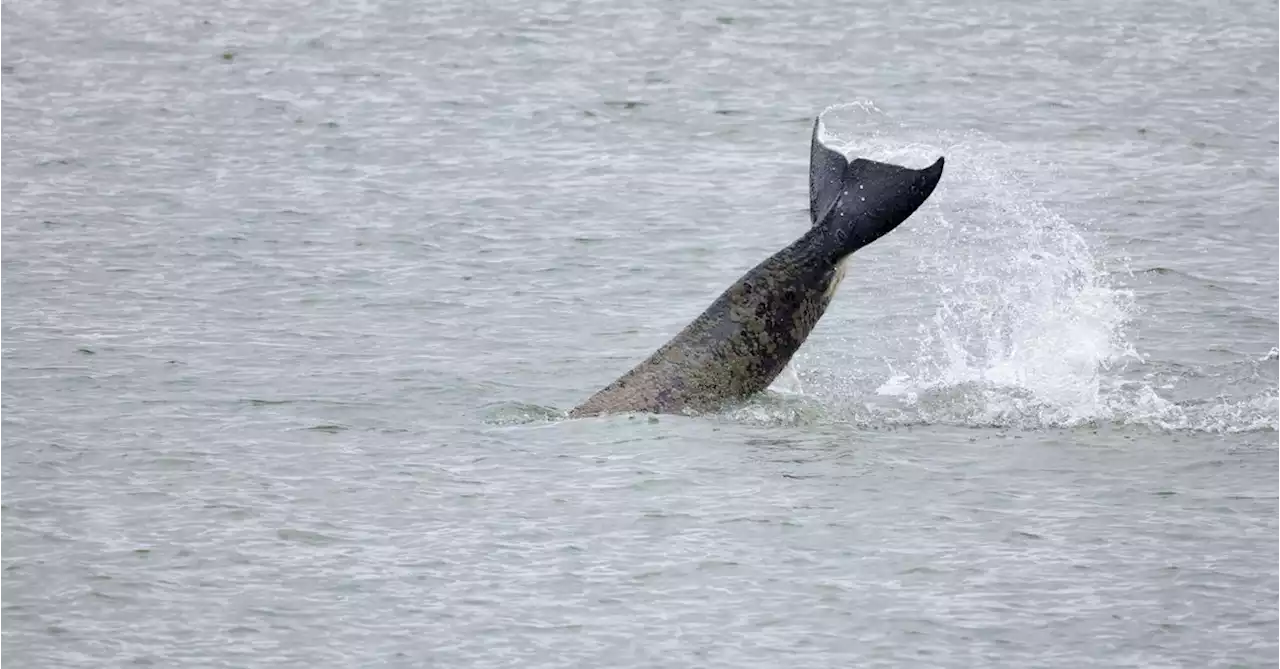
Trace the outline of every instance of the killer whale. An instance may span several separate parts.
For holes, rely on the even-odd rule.
[[[798,239],[748,271],[718,297],[702,314],[644,361],[573,409],[570,418],[612,413],[683,413],[714,410],[729,401],[744,399],[765,389],[780,374],[823,315],[844,273],[844,262],[851,254],[889,233],[913,214],[931,195],[943,174],[944,158],[940,157],[930,166],[919,170],[860,158],[851,160],[823,142],[822,114],[814,120],[810,145],[810,228]]]

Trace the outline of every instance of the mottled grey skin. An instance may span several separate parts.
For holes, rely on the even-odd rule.
[[[728,401],[741,400],[768,387],[788,363],[823,315],[842,273],[841,264],[850,254],[892,230],[905,220],[930,196],[942,174],[943,158],[921,171],[860,159],[851,162],[821,143],[821,116],[815,121],[811,145],[810,208],[813,225],[803,236],[746,273],[692,323],[642,363],[571,411],[571,418],[622,412],[679,413],[715,410]]]

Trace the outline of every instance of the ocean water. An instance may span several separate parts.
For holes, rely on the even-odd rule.
[[[16,666],[633,667],[1277,667],[1278,35],[1275,3],[1084,2],[673,3],[141,2],[18,0],[3,5],[3,660]],[[564,418],[564,413],[664,343],[742,273],[806,229],[808,134],[814,115],[825,109],[831,139],[855,155],[918,166],[948,158],[940,188],[905,225],[857,254],[826,317],[771,392],[714,416]]]

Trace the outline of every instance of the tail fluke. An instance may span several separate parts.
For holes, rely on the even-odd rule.
[[[835,201],[841,191],[848,162],[843,154],[830,148],[821,141],[822,119],[820,114],[815,120],[811,138],[810,185],[810,202],[811,224],[815,225],[821,221],[823,215]]]
[[[843,155],[821,142],[821,116],[815,121],[811,144],[810,191],[811,216],[814,226],[826,226],[837,238],[838,253],[843,256],[853,252],[893,230],[915,212],[932,194],[943,172],[944,159],[940,157],[932,166],[917,170],[897,165],[862,159],[847,162]]]

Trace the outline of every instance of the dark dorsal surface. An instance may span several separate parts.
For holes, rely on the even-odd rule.
[[[815,225],[821,221],[825,212],[829,209],[844,187],[845,173],[849,163],[843,154],[822,143],[821,136],[823,126],[821,115],[814,122],[811,135],[811,148],[809,181],[810,199],[810,222]]]
[[[714,301],[702,314],[654,354],[571,412],[572,417],[619,412],[675,413],[716,409],[726,401],[743,399],[768,387],[795,354],[825,311],[842,262],[849,254],[883,236],[909,217],[930,196],[942,174],[943,159],[922,170],[860,159],[848,163],[840,154],[822,145],[819,136],[820,117],[815,124],[811,154],[811,211],[818,211],[818,218],[804,235],[747,272]],[[839,170],[839,180],[832,179],[833,170]]]

